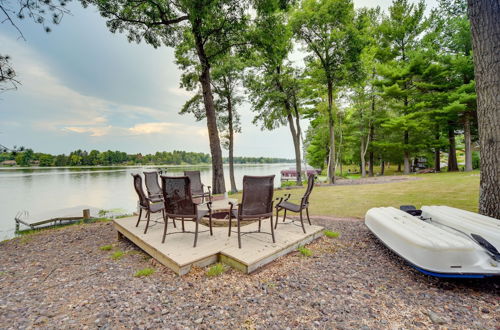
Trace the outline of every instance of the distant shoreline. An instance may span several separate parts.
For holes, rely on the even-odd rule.
[[[89,169],[94,168],[103,169],[110,168],[108,169],[127,168],[139,168],[143,167],[154,168],[177,167],[211,167],[211,164],[203,163],[199,164],[152,164],[120,165],[99,165],[65,166],[34,166],[26,167],[18,166],[0,165],[0,170],[11,170],[34,169],[38,170],[43,169]],[[296,165],[292,162],[284,162],[282,163],[234,163],[235,166],[251,166],[274,165]],[[223,166],[229,166],[229,163],[224,163]]]

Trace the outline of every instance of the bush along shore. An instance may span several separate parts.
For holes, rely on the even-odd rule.
[[[411,328],[432,327],[497,329],[500,319],[500,279],[470,280],[447,280],[431,278],[416,271],[378,242],[359,219],[313,218],[315,223],[325,226],[332,233],[274,262],[255,273],[246,275],[221,264],[193,270],[187,275],[180,277],[156,262],[127,240],[117,240],[115,230],[110,222],[98,222],[42,231],[0,243],[0,327],[13,329],[34,327],[47,328],[137,327],[142,328],[296,328]]]

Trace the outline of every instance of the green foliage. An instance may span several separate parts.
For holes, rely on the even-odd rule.
[[[339,112],[335,115],[334,94],[342,88],[359,80],[360,76],[359,64],[362,50],[364,46],[364,41],[358,28],[355,23],[357,17],[351,0],[304,0],[292,14],[290,20],[295,35],[304,45],[309,54],[305,59],[307,67],[306,72],[312,83],[323,85],[322,92],[327,94],[327,109],[326,114],[317,113],[319,116],[326,115],[328,128],[328,180],[333,183],[337,153],[335,142],[337,137],[342,139],[342,128],[336,129],[335,120],[341,121],[342,116]],[[325,102],[324,97],[319,102]]]
[[[480,156],[479,152],[476,151],[472,153],[472,163],[473,169],[479,169],[480,167]]]
[[[340,237],[340,233],[338,232],[336,232],[328,230],[324,230],[324,235],[330,238],[336,238]]]
[[[309,249],[303,246],[299,246],[298,249],[299,252],[305,257],[309,257],[313,255],[313,252]]]
[[[103,245],[105,246],[101,246],[99,249],[103,251],[109,251],[113,249],[113,246],[111,245]]]
[[[293,187],[297,186],[297,185],[296,181],[282,181],[281,183],[281,187],[284,188],[289,187]]]
[[[119,260],[126,254],[123,251],[119,250],[115,251],[111,256],[111,258],[114,260]]]
[[[94,149],[89,153],[84,150],[78,150],[70,153],[71,156],[61,155],[54,156],[49,154],[35,153],[31,156],[27,155],[30,159],[29,164],[38,161],[40,166],[107,166],[120,165],[143,164],[172,165],[178,165],[187,164],[192,165],[207,164],[211,163],[210,155],[203,153],[188,152],[184,151],[162,152],[157,152],[154,154],[141,155],[143,154],[128,154],[118,151],[112,151],[100,152]],[[239,164],[260,164],[283,163],[291,163],[295,161],[292,159],[265,157],[234,157],[234,163]],[[24,152],[16,152],[15,156],[9,152],[0,153],[0,162],[6,160],[13,160],[16,156],[23,155]],[[70,162],[70,157],[78,160]],[[227,163],[228,159],[224,157],[224,162]],[[24,165],[27,161],[23,160]]]
[[[207,276],[210,277],[218,276],[225,272],[226,268],[222,263],[217,263],[209,268],[206,273]]]
[[[135,272],[134,277],[146,277],[151,275],[154,274],[155,270],[152,268],[145,268],[140,270],[139,270]]]
[[[34,153],[32,149],[27,149],[25,150],[20,152],[19,151],[15,157],[16,163],[20,166],[27,167],[32,165],[32,161],[34,160]]]

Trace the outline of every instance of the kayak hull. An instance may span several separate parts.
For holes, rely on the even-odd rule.
[[[424,221],[407,213],[392,207],[371,208],[365,215],[365,224],[378,239],[390,249],[400,256],[417,269],[426,274],[439,277],[458,277],[479,278],[489,276],[500,276],[500,263],[496,261],[480,246],[469,237],[453,228],[453,224],[445,225],[428,220]],[[428,217],[432,217],[432,211],[422,214]],[[497,233],[491,234],[487,237],[500,235],[500,229]],[[459,217],[455,213],[453,217]],[[471,224],[473,230],[476,228]]]

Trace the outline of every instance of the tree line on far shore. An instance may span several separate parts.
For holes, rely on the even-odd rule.
[[[88,152],[84,150],[76,150],[67,155],[63,154],[55,155],[44,153],[35,152],[28,148],[21,147],[10,150],[0,150],[0,163],[4,163],[4,165],[17,165],[25,167],[32,166],[50,167],[51,166],[99,166],[122,165],[186,165],[211,164],[211,158],[209,154],[203,153],[180,151],[175,150],[171,152],[158,152],[144,155],[140,153],[134,154],[128,154],[124,152],[110,150],[102,152],[95,150]],[[258,157],[234,157],[233,161],[237,164],[260,164],[283,163],[292,163],[294,160],[282,158]],[[224,162],[227,163],[227,158],[224,158]]]

